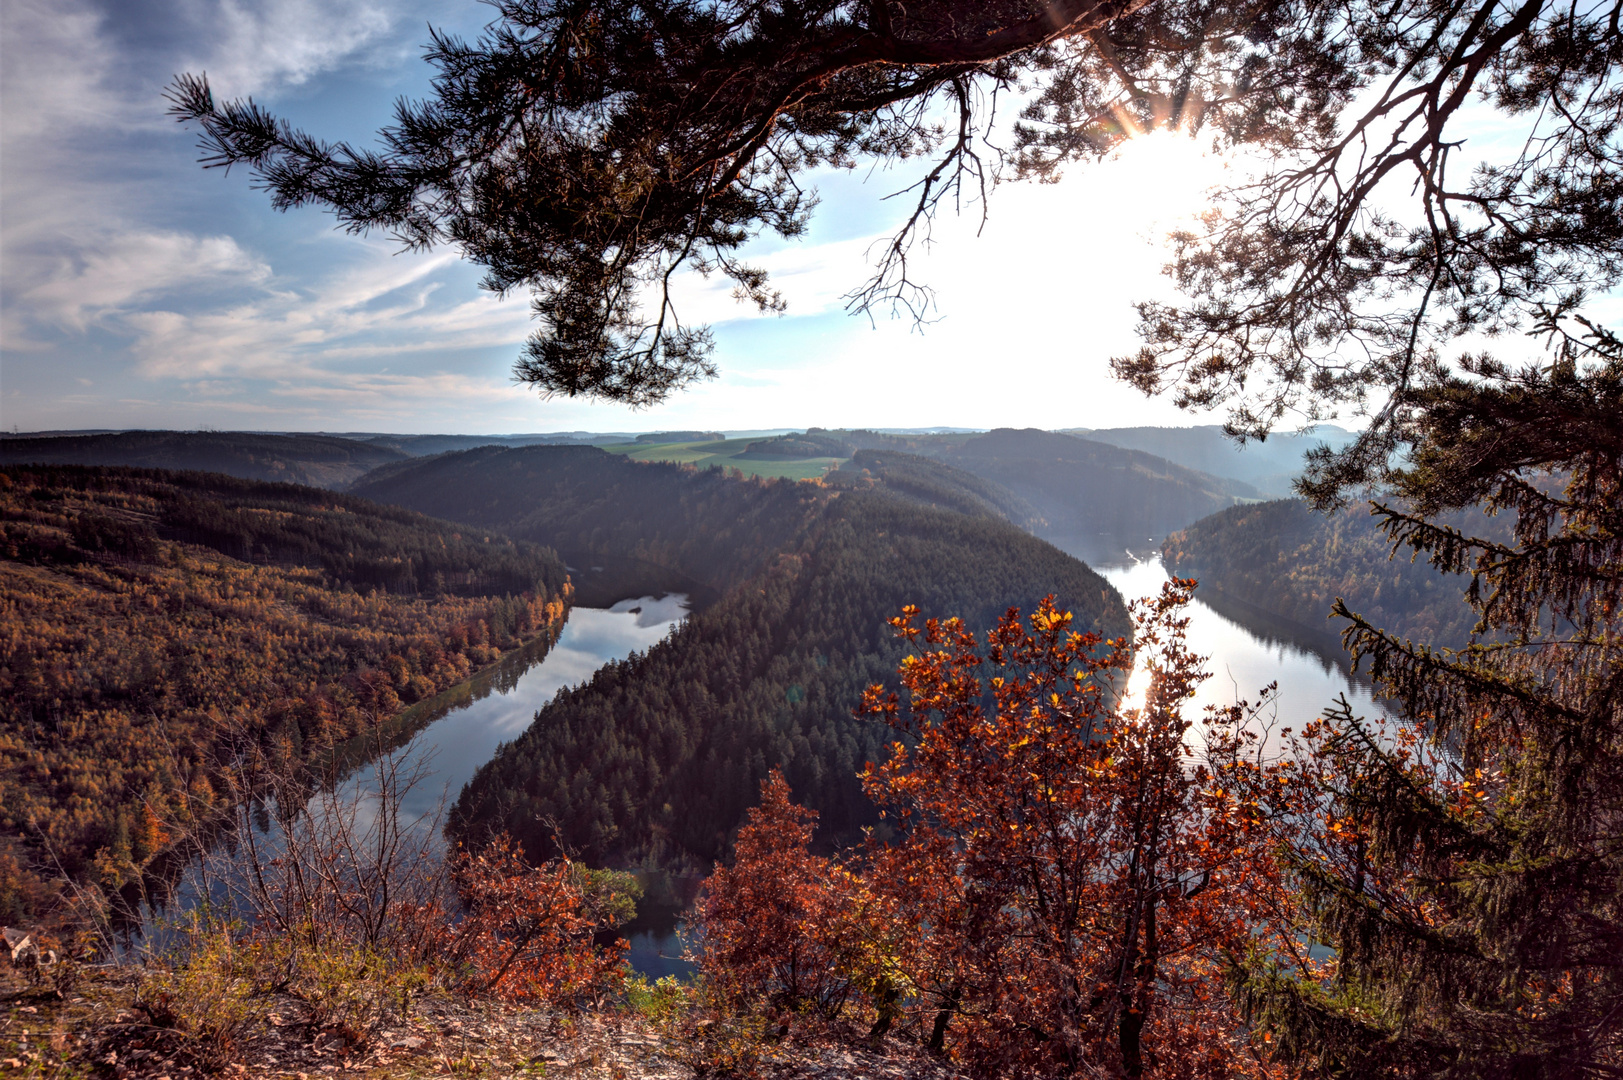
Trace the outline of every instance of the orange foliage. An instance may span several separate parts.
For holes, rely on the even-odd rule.
[[[1285,888],[1268,847],[1268,826],[1289,811],[1290,773],[1263,761],[1243,706],[1213,712],[1197,727],[1181,713],[1203,673],[1184,645],[1181,612],[1194,583],[1176,582],[1137,610],[1137,656],[1151,676],[1139,702],[1120,700],[1133,661],[1126,642],[1071,632],[1070,617],[1045,600],[1024,626],[1012,609],[988,636],[984,652],[957,620],[920,624],[914,608],[892,623],[922,650],[901,665],[907,701],[870,687],[863,708],[903,733],[886,762],[868,767],[862,780],[896,834],[832,863],[807,854],[810,829],[778,777],[763,785],[763,804],[740,836],[737,865],[712,877],[701,914],[707,963],[782,1004],[808,984],[794,964],[812,968],[812,985],[862,991],[881,1033],[901,1017],[928,1043],[987,1075],[1274,1076],[1231,1006],[1222,983],[1227,961],[1258,949],[1305,964],[1285,926]]]
[[[793,1011],[808,1006],[826,1016],[837,1014],[853,989],[839,934],[841,914],[849,899],[842,872],[828,859],[808,853],[817,813],[793,804],[781,772],[775,768],[761,784],[761,806],[751,809],[735,843],[735,867],[717,867],[695,907],[695,919],[704,927],[703,969],[712,983],[736,1001],[761,1000],[769,1009]]]
[[[163,539],[151,524],[162,511],[166,480],[110,477],[54,486],[15,469],[0,488],[0,830],[27,838],[39,874],[96,872],[110,887],[129,882],[180,830],[195,825],[238,786],[236,762],[245,754],[267,758],[275,768],[293,764],[465,678],[506,650],[559,628],[568,596],[535,592],[507,596],[403,595],[341,588],[320,568],[245,563],[204,546]],[[422,533],[450,528],[422,518]],[[19,905],[9,886],[0,908]]]
[[[626,971],[623,939],[600,945],[595,939],[630,916],[632,898],[626,890],[630,875],[596,872],[564,858],[533,867],[527,864],[514,841],[502,834],[477,853],[460,853],[452,872],[466,914],[448,935],[447,950],[468,965],[463,981],[468,992],[556,1006],[598,999],[623,983]]]

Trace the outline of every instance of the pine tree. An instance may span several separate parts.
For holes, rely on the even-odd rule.
[[[1271,1031],[1285,1056],[1330,1076],[1549,1077],[1617,1076],[1623,1069],[1623,646],[1623,342],[1601,329],[1570,336],[1552,316],[1544,323],[1557,345],[1552,364],[1518,371],[1481,359],[1426,391],[1414,421],[1412,454],[1393,484],[1413,510],[1377,509],[1393,547],[1427,557],[1439,570],[1472,574],[1469,598],[1479,615],[1476,642],[1457,654],[1399,640],[1338,605],[1348,646],[1412,719],[1383,731],[1340,705],[1309,733],[1307,766],[1322,780],[1314,829],[1288,850],[1304,909],[1318,938],[1336,950],[1336,978],[1320,986],[1256,966],[1236,973],[1236,990],[1253,1019]],[[1438,512],[1477,504],[1515,517],[1515,543],[1493,543],[1432,522]]]

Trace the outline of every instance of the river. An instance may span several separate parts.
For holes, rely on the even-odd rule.
[[[675,593],[621,600],[606,608],[573,607],[557,641],[538,662],[521,657],[474,682],[471,697],[463,686],[416,707],[403,718],[419,729],[406,754],[404,766],[421,765],[426,777],[401,800],[402,815],[411,823],[439,822],[441,813],[482,765],[493,758],[500,745],[522,734],[559,689],[586,682],[599,667],[651,647],[667,636],[688,613],[688,595]],[[640,875],[647,893],[636,920],[627,929],[630,961],[637,970],[653,977],[688,973],[676,932],[681,911],[692,902],[695,882],[658,875]],[[365,783],[364,769],[350,783]]]
[[[560,689],[586,682],[599,667],[656,645],[687,615],[688,597],[681,593],[622,600],[605,609],[572,607],[559,638],[538,662],[515,656],[518,664],[502,667],[469,684],[408,710],[401,719],[417,731],[406,757],[407,766],[421,764],[427,772],[427,782],[417,785],[401,803],[406,818],[417,821],[437,814],[442,804],[452,802],[481,765],[492,759],[501,743],[513,740],[531,725],[537,711],[550,702]]]
[[[685,595],[619,601],[608,609],[573,608],[559,641],[541,662],[462,707],[447,710],[418,734],[413,753],[427,755],[435,781],[421,789],[407,809],[420,814],[433,813],[442,794],[452,799],[481,764],[493,756],[498,745],[519,735],[560,687],[584,681],[600,665],[657,643],[686,612]],[[1198,591],[1188,613],[1187,642],[1195,653],[1206,657],[1211,676],[1201,686],[1193,707],[1258,699],[1262,687],[1277,681],[1278,691],[1267,717],[1298,730],[1342,693],[1365,716],[1382,712],[1367,683],[1346,675],[1344,658],[1325,643],[1330,639],[1218,600],[1202,600]],[[676,931],[681,910],[692,901],[695,880],[645,875],[648,897],[628,936],[633,967],[651,977],[687,973]],[[1126,549],[1088,551],[1090,564],[1128,599],[1156,595],[1167,578],[1154,540],[1146,540],[1142,555]]]
[[[441,811],[502,744],[519,736],[561,688],[584,682],[601,666],[657,644],[685,617],[689,601],[685,593],[623,599],[606,608],[574,607],[556,643],[541,656],[542,645],[512,656],[473,680],[408,710],[397,722],[414,734],[406,759],[422,766],[424,779],[402,802],[404,818],[422,828],[440,820]],[[1193,706],[1230,703],[1240,697],[1255,701],[1266,684],[1279,684],[1267,718],[1298,729],[1343,693],[1363,716],[1382,712],[1366,683],[1345,674],[1345,661],[1327,638],[1217,597],[1204,601],[1198,592],[1188,614],[1187,642],[1193,652],[1206,657],[1211,676],[1202,685]],[[637,970],[652,977],[689,972],[677,934],[680,913],[693,901],[696,879],[642,875],[647,895],[636,921],[627,928],[631,962]],[[1147,539],[1140,554],[1123,547],[1072,551],[1102,574],[1128,600],[1157,594],[1166,578],[1154,539]],[[369,770],[359,768],[346,784],[364,785]]]
[[[1210,676],[1201,684],[1191,705],[1196,715],[1207,705],[1227,705],[1241,699],[1257,703],[1266,685],[1277,682],[1277,693],[1260,719],[1300,731],[1304,723],[1319,716],[1339,695],[1345,695],[1356,715],[1372,717],[1386,713],[1367,681],[1347,674],[1347,655],[1338,651],[1329,632],[1321,636],[1260,612],[1248,611],[1218,595],[1204,600],[1198,587],[1187,611],[1186,645],[1195,655],[1205,657]],[[1141,558],[1125,550],[1113,565],[1102,565],[1104,558],[1090,564],[1128,600],[1157,595],[1168,576],[1160,561],[1157,546],[1146,543],[1149,552]]]

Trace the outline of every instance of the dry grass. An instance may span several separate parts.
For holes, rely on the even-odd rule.
[[[0,1078],[51,1080],[191,1080],[207,1076],[251,1077],[255,1080],[320,1080],[327,1077],[392,1080],[458,1077],[497,1080],[542,1077],[576,1080],[681,1080],[709,1076],[757,1076],[767,1080],[827,1080],[869,1077],[878,1080],[953,1080],[958,1074],[909,1043],[890,1039],[877,1053],[861,1045],[860,1033],[821,1028],[783,1033],[755,1031],[748,1054],[713,1022],[675,1023],[617,1004],[573,1014],[444,996],[427,997],[407,1016],[378,1027],[363,1045],[310,1022],[304,1003],[286,995],[256,994],[247,998],[231,1051],[198,1057],[192,1037],[160,1025],[139,1005],[143,973],[134,967],[81,968],[71,985],[31,984],[10,970],[0,971]]]

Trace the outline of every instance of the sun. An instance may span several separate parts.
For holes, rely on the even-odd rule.
[[[1140,229],[1157,237],[1195,225],[1201,213],[1210,207],[1213,191],[1230,178],[1230,163],[1221,155],[1213,152],[1209,144],[1179,130],[1157,130],[1126,139],[1104,160],[1095,167],[1095,179],[1113,207],[1140,225]]]

